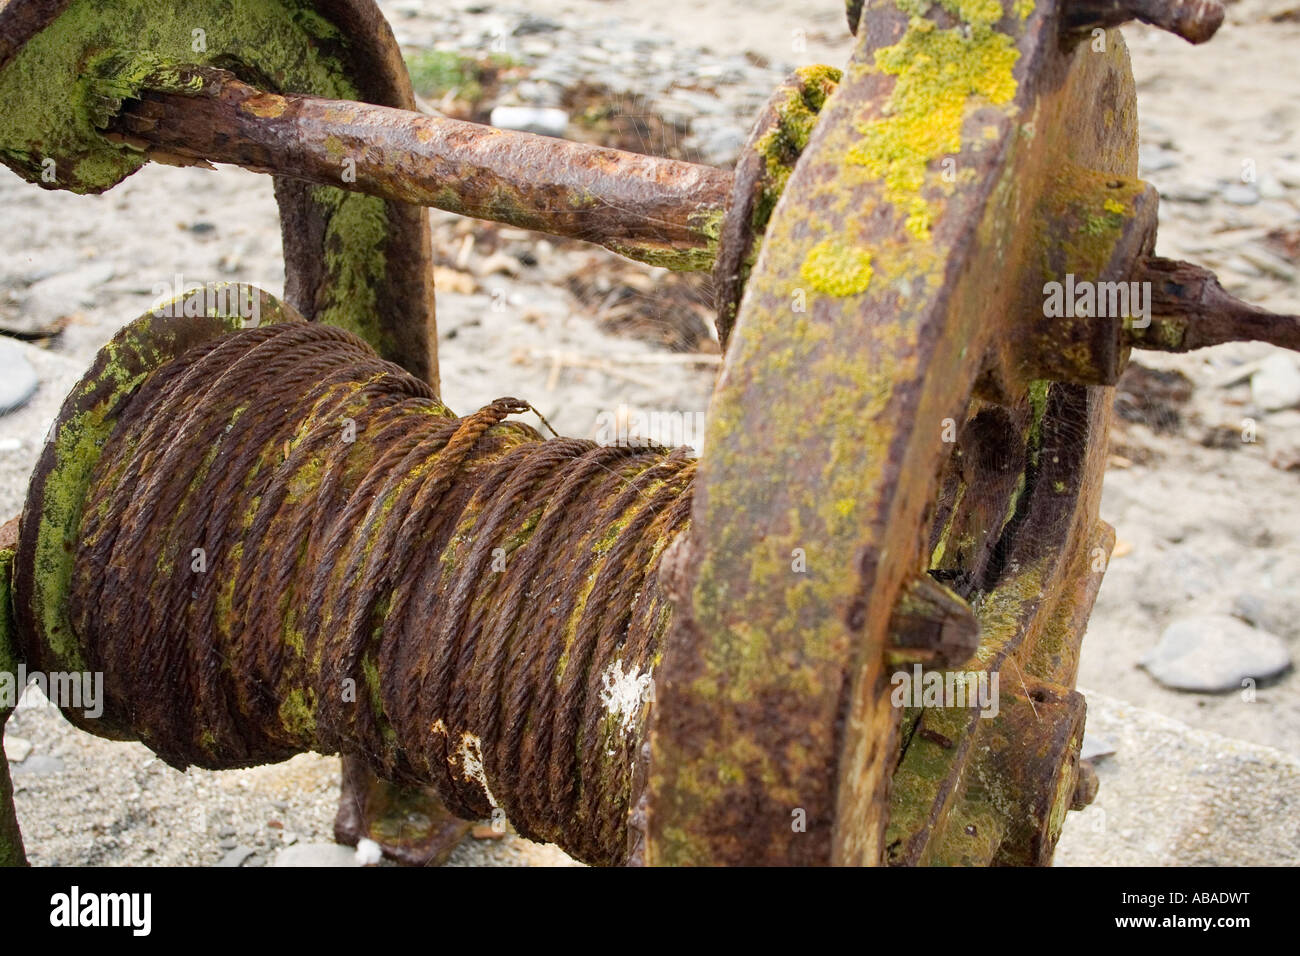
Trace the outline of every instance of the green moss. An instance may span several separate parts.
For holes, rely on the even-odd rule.
[[[79,382],[67,399],[65,418],[52,437],[54,462],[45,479],[39,515],[26,517],[35,530],[31,605],[43,643],[63,670],[86,671],[83,655],[69,619],[66,603],[80,532],[84,503],[94,471],[127,397],[139,387],[153,370],[173,357],[179,345],[173,332],[161,331],[149,314],[123,328],[100,352],[90,372]],[[191,329],[206,322],[211,336],[242,327],[242,318],[237,315],[189,319]],[[269,322],[279,321],[283,312],[268,309]],[[202,339],[197,334],[184,342],[184,348]]]
[[[252,80],[272,79],[279,89],[355,100],[357,92],[330,53],[345,39],[303,0],[174,0],[163,5],[149,0],[120,0],[109,6],[95,0],[74,0],[52,24],[31,38],[0,72],[0,99],[6,106],[0,117],[0,158],[31,182],[81,192],[101,192],[136,170],[145,162],[139,152],[104,139],[98,129],[113,107],[113,95],[129,95],[145,74],[157,68],[156,60],[226,67]],[[128,51],[135,61],[117,77],[117,87],[106,86],[93,66]],[[56,160],[57,182],[41,183],[42,159]],[[192,30],[204,30],[207,49],[196,53]]]
[[[282,725],[289,734],[300,739],[309,740],[314,738],[316,730],[316,722],[314,693],[309,689],[295,689],[289,691],[282,700],[278,712]]]
[[[1027,395],[1031,411],[1030,426],[1027,435],[1027,446],[1032,467],[1037,467],[1041,445],[1041,428],[1046,412],[1051,383],[1044,380],[1039,380],[1031,383],[1028,389]]]
[[[151,87],[179,83],[176,63],[219,66],[273,92],[299,92],[339,99],[357,100],[359,91],[346,74],[341,54],[350,42],[306,0],[169,0],[120,0],[109,6],[95,0],[74,0],[55,22],[29,40],[0,73],[0,158],[23,177],[40,185],[83,193],[101,193],[140,168],[146,160],[137,149],[107,141],[99,131],[126,97],[134,94],[147,79]],[[327,217],[326,264],[330,279],[322,310],[316,318],[358,333],[384,354],[391,355],[390,345],[379,333],[375,310],[377,291],[386,276],[387,215],[384,200],[322,187],[312,193]],[[43,160],[55,161],[56,182],[42,183]],[[192,30],[204,30],[206,50],[194,51]]]
[[[377,290],[382,283],[387,269],[385,248],[388,226],[386,205],[382,200],[330,187],[317,187],[312,190],[312,199],[328,211],[325,245],[326,267],[332,278],[325,301],[317,314],[317,319],[353,332],[371,344],[382,354],[392,354],[392,345],[382,333],[377,312]]]
[[[415,92],[424,97],[435,99],[450,93],[456,99],[476,105],[483,97],[484,86],[496,71],[511,68],[516,62],[509,56],[495,54],[484,57],[472,57],[456,51],[420,50],[409,53],[406,57],[406,64]]]
[[[755,148],[765,161],[767,180],[754,210],[752,225],[756,232],[761,233],[802,152],[806,148],[826,99],[839,83],[842,75],[838,69],[822,65],[802,67],[795,72],[800,86],[784,88],[784,95],[773,104],[777,117],[777,123],[755,143]]]
[[[18,655],[14,642],[14,626],[11,583],[13,564],[15,553],[12,549],[2,549],[0,553],[0,673],[16,673],[19,661]],[[0,726],[8,715],[8,711],[0,708]]]

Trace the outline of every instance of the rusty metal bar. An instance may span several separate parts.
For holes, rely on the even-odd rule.
[[[1151,323],[1145,328],[1128,327],[1124,331],[1127,342],[1137,348],[1174,352],[1184,352],[1233,341],[1261,341],[1300,352],[1300,316],[1274,313],[1238,299],[1223,289],[1214,273],[1191,263],[1151,256],[1138,261],[1131,279],[1151,284]]]
[[[1081,30],[1096,27],[1111,28],[1135,19],[1174,34],[1194,44],[1204,43],[1213,37],[1221,25],[1225,15],[1225,8],[1216,0],[1074,0],[1065,7],[1063,25],[1068,30]]]
[[[362,103],[264,92],[244,83],[226,71],[198,66],[182,68],[180,82],[169,76],[169,92],[147,89],[139,99],[125,101],[109,132],[165,161],[226,163],[571,238],[595,242],[629,258],[681,270],[710,269],[715,257],[718,229],[730,195],[733,175],[721,169]]]

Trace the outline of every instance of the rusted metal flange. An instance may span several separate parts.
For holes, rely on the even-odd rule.
[[[147,161],[141,150],[107,140],[96,123],[104,121],[97,65],[110,58],[135,59],[140,80],[162,59],[220,67],[268,91],[313,94],[414,110],[414,96],[393,33],[372,0],[272,0],[219,4],[204,2],[160,3],[149,0],[0,0],[0,97],[7,105],[0,119],[0,159],[21,176],[43,187],[101,193],[138,169]],[[274,187],[280,208],[286,275],[285,298],[306,317],[350,329],[369,341],[385,356],[437,386],[437,369],[429,227],[423,209],[278,176]],[[121,98],[134,93],[130,70],[119,73]]]
[[[3,752],[3,738],[4,726],[23,688],[10,685],[15,699],[0,702],[0,867],[21,866],[26,865],[26,856],[13,802],[13,790],[7,762]],[[12,569],[16,539],[16,521],[11,521],[0,528],[0,674],[15,675],[18,671],[19,658],[14,647],[14,625],[12,607]]]
[[[1043,273],[1057,236],[1024,227],[1043,205],[1065,201],[1053,178],[1065,163],[1109,177],[1136,174],[1134,87],[1123,42],[1113,31],[1105,53],[1072,50],[1061,40],[1061,6],[1054,2],[910,4],[879,1],[862,10],[856,50],[777,206],[747,290],[715,398],[697,490],[683,598],[662,669],[653,733],[646,862],[825,863],[1044,861],[1074,794],[1083,700],[1070,690],[1082,624],[1104,567],[1109,531],[1096,520],[1111,392],[1105,387],[1039,381],[1003,372],[1029,317],[1042,311]],[[980,622],[981,644],[969,667],[1026,700],[983,722],[972,709],[908,711],[892,703],[890,665],[901,595],[928,573],[958,590]],[[1113,202],[1090,254],[1076,257],[1080,271],[1112,261],[1141,190]],[[1008,793],[973,789],[988,759],[1011,767],[1011,742],[1054,771],[1016,778]],[[1036,708],[1056,716],[1030,730],[1019,722]],[[991,815],[997,825],[967,825],[966,816]],[[932,725],[947,719],[965,722],[947,734]],[[1013,384],[984,389],[990,378]],[[1095,548],[1101,561],[1080,563]]]
[[[217,283],[193,290],[127,324],[98,354],[91,368],[65,400],[34,468],[20,525],[13,570],[13,607],[18,655],[33,672],[79,672],[91,670],[70,621],[66,591],[72,578],[85,500],[93,472],[118,415],[133,392],[157,368],[195,346],[250,324],[266,325],[306,321],[293,308],[262,291],[229,283]],[[136,739],[132,727],[114,724],[108,717],[89,718],[71,706],[63,714],[80,729],[112,739]]]
[[[840,79],[840,70],[824,66],[804,67],[787,77],[775,90],[756,119],[737,162],[729,202],[719,231],[717,256],[712,269],[719,341],[725,349],[733,327],[740,300],[771,213],[812,133],[822,106]]]

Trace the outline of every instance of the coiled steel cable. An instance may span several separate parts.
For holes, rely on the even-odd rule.
[[[195,347],[154,371],[123,407],[94,471],[82,518],[68,601],[76,639],[89,666],[104,672],[105,712],[175,766],[238,767],[278,760],[305,751],[353,753],[389,780],[433,786],[454,813],[477,819],[500,807],[522,835],[558,844],[589,863],[619,863],[626,857],[632,784],[643,739],[648,685],[671,614],[655,573],[665,548],[687,527],[695,462],[682,450],[604,446],[577,439],[545,440],[526,424],[505,420],[530,406],[508,397],[458,419],[425,386],[342,329],[293,322],[240,331]]]

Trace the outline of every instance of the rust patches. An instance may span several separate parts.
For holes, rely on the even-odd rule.
[[[500,809],[521,834],[558,843],[583,861],[623,863],[646,716],[668,612],[657,582],[658,560],[687,526],[696,463],[680,449],[607,447],[572,439],[542,440],[531,427],[506,419],[531,407],[508,397],[458,419],[419,380],[397,369],[345,330],[293,320],[217,335],[232,324],[218,315],[178,337],[182,327],[148,315],[122,332],[65,405],[25,509],[19,568],[22,648],[31,661],[79,660],[104,673],[104,714],[94,722],[67,714],[91,732],[140,739],[172,765],[223,768],[275,761],[309,749],[350,755],[400,790],[370,792],[359,819],[380,830],[395,811],[385,800],[418,801],[431,789],[454,815],[476,820]],[[392,836],[389,852],[433,852],[447,834],[432,823],[418,834]]]
[[[244,84],[226,71],[190,66],[185,74],[199,81],[199,88],[178,93],[154,90],[125,105],[111,128],[169,154],[229,163],[389,199],[595,242],[631,258],[678,269],[704,269],[713,265],[720,222],[731,189],[732,175],[719,169],[373,105],[293,95],[272,96]]]

